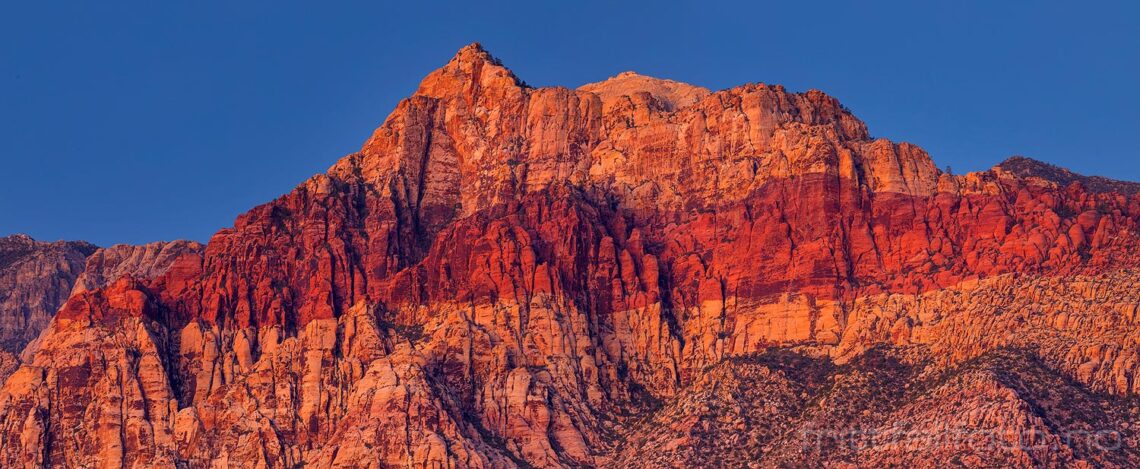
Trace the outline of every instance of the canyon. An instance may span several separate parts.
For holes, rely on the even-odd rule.
[[[877,138],[839,101],[817,90],[793,93],[778,85],[750,84],[719,91],[629,72],[575,89],[529,86],[476,43],[424,78],[360,148],[281,197],[250,210],[203,245],[187,241],[99,249],[87,243],[43,243],[18,235],[0,242],[0,467],[786,467],[994,467],[1136,467],[1140,454],[1140,184],[1082,175],[1025,157],[1012,157],[988,170],[959,175],[941,171],[920,146]]]

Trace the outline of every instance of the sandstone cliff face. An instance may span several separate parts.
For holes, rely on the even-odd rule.
[[[72,291],[72,295],[102,287],[120,278],[127,277],[149,280],[166,273],[180,256],[188,255],[195,256],[203,250],[204,246],[195,241],[177,240],[170,242],[156,242],[143,245],[131,245],[121,244],[95,251],[87,260],[83,270],[76,280]]]
[[[168,259],[165,269],[111,268],[132,275],[86,279],[59,313],[33,356],[0,388],[0,461],[3,465],[96,466],[553,467],[682,464],[708,458],[726,464],[917,464],[957,457],[968,465],[1135,465],[1137,445],[1128,400],[1138,391],[1137,296],[1140,195],[999,168],[961,176],[942,174],[919,147],[872,138],[863,122],[822,92],[791,93],[779,86],[749,85],[717,92],[629,73],[578,89],[528,87],[479,46],[471,45],[426,78],[360,149],[277,200],[253,209],[213,237],[201,254],[106,254],[91,259],[107,267],[134,258]],[[892,441],[852,451],[831,443],[805,454],[786,435],[802,428],[842,429],[857,424],[887,432],[895,421],[931,431],[939,412],[955,412],[952,428],[1043,432],[1051,445],[1061,428],[1123,431],[1123,451],[1070,448],[1057,454],[1017,446],[983,450],[951,444]],[[1073,417],[1040,386],[1023,393],[1027,382],[1061,383],[1088,408],[1114,406],[1111,412]],[[766,356],[776,346],[803,357]],[[1023,361],[1035,364],[1029,371],[1003,372]]]
[[[178,256],[202,251],[199,243],[187,241],[159,242],[141,246],[119,245],[103,249],[84,242],[38,242],[25,235],[14,235],[0,239],[0,337],[0,383],[18,366],[20,353],[36,339],[68,297],[75,293],[102,287],[119,278],[129,276],[140,279],[151,279],[166,272]],[[34,353],[34,345],[24,355]]]
[[[38,242],[25,235],[14,235],[0,238],[0,380],[8,374],[3,371],[15,365],[15,356],[48,325],[51,318],[67,298],[77,276],[83,271],[86,257],[96,250],[95,246],[80,242]]]

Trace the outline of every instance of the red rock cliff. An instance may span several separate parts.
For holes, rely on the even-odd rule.
[[[902,394],[884,402],[875,390],[912,383],[948,395],[996,396],[1007,407],[986,409],[983,398],[945,406],[972,408],[997,431],[1109,424],[1125,438],[1123,454],[1080,448],[1052,459],[1032,451],[1000,454],[957,447],[885,447],[879,452],[823,451],[792,457],[790,447],[741,426],[752,452],[775,455],[770,464],[931,463],[930,455],[1022,464],[1130,464],[1139,460],[1124,398],[1140,391],[1136,296],[1140,195],[1111,185],[1002,168],[960,176],[941,173],[922,149],[871,137],[865,125],[823,92],[792,93],[779,86],[752,84],[713,93],[698,87],[626,73],[579,89],[528,87],[478,45],[470,45],[422,81],[357,152],[278,199],[255,208],[212,237],[202,256],[178,256],[166,272],[152,279],[126,277],[104,288],[82,288],[61,310],[36,354],[0,389],[0,460],[7,464],[97,465],[427,466],[470,467],[656,465],[628,449],[638,441],[659,444],[670,461],[701,460],[683,448],[715,440],[709,426],[669,429],[642,426],[646,418],[701,420],[685,403],[713,391],[726,364],[787,347],[844,368],[818,380],[885,380],[846,392],[850,405],[814,401],[812,384],[784,382],[813,362],[770,362],[731,379],[773,387],[773,405],[746,409],[748,421],[783,421],[817,415],[810,423],[836,426],[887,424],[870,415],[897,415],[927,426],[929,416],[910,411],[928,395]],[[1023,425],[1026,410],[1049,400],[1042,387],[1020,395],[1014,390],[1042,380],[1073,381],[1072,393],[1095,393],[1119,411],[1101,420],[1066,420],[1057,413]],[[906,357],[895,366],[863,358],[884,344]],[[1011,369],[1007,351],[1041,366]]]

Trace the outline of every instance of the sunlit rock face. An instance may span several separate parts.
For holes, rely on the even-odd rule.
[[[122,244],[103,249],[85,242],[42,242],[25,235],[14,235],[0,238],[0,383],[19,365],[21,356],[30,357],[38,345],[37,339],[57,311],[72,294],[101,287],[122,277],[129,276],[142,279],[151,279],[166,272],[175,259],[183,254],[199,252],[204,247],[199,243],[188,241],[159,242],[136,246]]]
[[[30,355],[0,390],[0,465],[247,467],[654,467],[711,463],[737,467],[911,465],[1127,467],[1140,464],[1137,418],[1140,257],[1140,197],[1131,183],[1085,178],[1017,160],[967,176],[942,173],[920,147],[878,139],[847,109],[823,92],[792,93],[779,86],[755,84],[719,91],[628,73],[578,89],[529,87],[478,45],[470,45],[428,77],[387,118],[360,149],[283,196],[244,214],[197,252],[103,255],[105,266],[126,258],[168,259],[162,269],[121,268],[116,278],[79,284]],[[1035,434],[1034,445],[972,446],[914,436],[979,430],[1001,435]],[[842,440],[852,428],[876,432],[871,444],[853,447]],[[1112,449],[1094,440],[1103,429],[1119,439]],[[809,449],[796,435],[817,435]]]
[[[197,242],[182,240],[170,242],[157,242],[139,245],[121,244],[98,250],[88,257],[83,271],[78,277],[72,290],[72,295],[100,288],[122,277],[130,277],[138,279],[152,279],[166,273],[179,258],[186,255],[198,256],[205,246]]]
[[[68,297],[72,286],[78,276],[84,269],[86,257],[96,250],[96,246],[80,242],[39,242],[25,235],[14,235],[0,238],[0,382],[17,366],[19,353],[46,328],[55,313]]]

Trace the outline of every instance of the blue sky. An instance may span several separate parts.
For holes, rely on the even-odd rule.
[[[874,135],[923,145],[940,166],[950,165],[958,172],[986,168],[1013,154],[1027,155],[1086,173],[1140,181],[1134,140],[1140,133],[1140,43],[1135,26],[1140,10],[1130,2],[869,2],[644,2],[490,2],[316,3],[312,2],[8,2],[0,13],[0,234],[25,232],[39,239],[83,239],[104,245],[184,238],[204,240],[243,211],[274,198],[354,150],[423,77],[468,42],[479,41],[529,84],[576,86],[629,70],[720,89],[748,82],[780,83],[796,91],[817,88],[837,97],[867,123]]]

